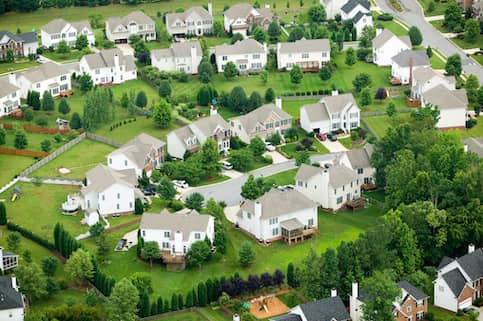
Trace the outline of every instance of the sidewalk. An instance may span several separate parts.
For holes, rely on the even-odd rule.
[[[424,17],[426,21],[430,22],[433,21],[442,20],[444,19],[444,15],[438,15],[436,16],[426,16]]]

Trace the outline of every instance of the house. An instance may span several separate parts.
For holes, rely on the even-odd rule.
[[[430,67],[424,67],[422,68],[416,68],[413,72],[412,80],[411,97],[415,99],[420,99],[423,93],[439,85],[445,86],[448,90],[455,90],[456,80],[454,76],[445,76],[435,71]]]
[[[396,284],[401,289],[401,295],[395,298],[394,299],[393,306],[394,320],[398,321],[417,320],[424,320],[428,309],[428,298],[430,297],[418,288],[406,281],[401,281]],[[367,299],[371,297],[370,294],[364,293],[363,291],[359,292],[359,287],[357,281],[352,284],[352,292],[349,297],[350,307],[350,316],[353,321],[361,321],[363,316],[363,311],[362,307]]]
[[[483,1],[475,1],[472,6],[473,8],[473,17],[477,19],[480,22],[483,17]]]
[[[23,321],[25,313],[25,303],[23,294],[20,291],[19,287],[15,276],[9,277],[2,276],[0,279],[0,320],[11,321]]]
[[[7,53],[9,49],[10,49],[15,57],[28,56],[32,54],[36,55],[38,47],[38,42],[37,37],[35,32],[20,33],[15,35],[10,32],[6,30],[0,30],[0,60],[5,60],[7,57]]]
[[[10,270],[18,266],[18,260],[19,256],[17,254],[6,251],[4,251],[3,247],[0,247],[0,270],[3,274],[4,272]]]
[[[258,25],[267,30],[269,25],[273,21],[273,16],[268,6],[264,8],[255,8],[251,5],[247,3],[237,3],[224,12],[224,28],[227,33],[239,33],[246,37],[254,24]]]
[[[197,74],[199,65],[202,59],[202,49],[198,40],[193,40],[189,41],[181,42],[171,44],[170,48],[151,50],[151,62],[152,66],[157,68],[162,71],[180,71],[189,74]]]
[[[215,58],[218,72],[223,72],[225,65],[229,62],[234,63],[240,73],[244,74],[254,72],[259,72],[263,70],[267,62],[267,48],[266,44],[261,44],[253,39],[245,39],[232,44],[225,44],[217,46],[214,49]]]
[[[143,170],[149,177],[154,169],[159,169],[164,160],[165,154],[165,143],[158,139],[144,133],[142,133],[137,136],[108,155],[108,166],[117,171],[130,169],[134,169],[137,177],[141,177]]]
[[[372,14],[369,12],[363,12],[359,11],[352,19],[353,25],[356,29],[356,33],[357,37],[361,36],[364,29],[364,28],[373,26],[373,21]]]
[[[170,13],[166,14],[166,27],[168,34],[174,37],[197,36],[202,36],[206,34],[211,34],[213,31],[213,26],[212,3],[208,3],[208,10],[207,10],[201,6],[192,7],[181,13]]]
[[[67,92],[71,91],[71,72],[63,65],[52,62],[47,62],[37,67],[31,68],[26,71],[20,73],[16,80],[17,81],[17,85],[20,89],[21,98],[27,98],[28,91],[35,91],[40,93],[40,98],[42,98],[45,91],[49,91],[53,97],[63,95]]]
[[[328,39],[303,39],[293,42],[277,43],[277,68],[280,70],[291,70],[294,65],[298,65],[303,71],[317,71],[324,65],[330,61],[330,43]]]
[[[165,209],[158,214],[144,213],[142,216],[139,229],[144,242],[148,242],[152,241],[157,242],[162,254],[163,262],[169,265],[181,265],[181,267],[173,267],[178,270],[184,268],[185,260],[185,256],[194,242],[209,240],[212,244],[214,240],[214,217],[210,215],[201,215],[196,210],[184,209],[175,213],[170,213]]]
[[[87,21],[72,22],[72,23],[66,21],[63,19],[59,18],[51,21],[47,24],[41,27],[41,42],[44,47],[51,47],[56,48],[61,41],[65,41],[69,47],[75,47],[77,38],[82,35],[86,36],[90,47],[95,44],[95,36],[92,28],[89,22]]]
[[[481,158],[483,158],[483,138],[471,138],[471,137],[463,140],[465,153],[466,152],[471,152],[475,153]]]
[[[413,74],[417,69],[422,68],[430,68],[430,62],[428,56],[424,50],[404,50],[399,53],[390,59],[392,60],[391,67],[391,73],[393,81],[397,80],[400,84],[407,85],[407,84],[412,85],[412,80]]]
[[[347,311],[343,302],[339,296],[337,296],[337,291],[333,289],[331,295],[331,297],[298,305],[291,309],[288,314],[268,319],[271,321],[351,321],[350,316]]]
[[[215,111],[208,117],[202,118],[187,125],[170,132],[167,136],[168,152],[171,156],[182,160],[187,151],[192,153],[197,152],[203,143],[209,138],[213,138],[217,143],[219,152],[226,154],[230,148],[230,140],[231,134],[229,124],[219,115]]]
[[[282,189],[274,188],[255,200],[247,200],[243,201],[237,214],[236,221],[236,225],[260,241],[267,242],[272,242],[282,239],[289,244],[296,243],[304,240],[306,236],[313,234],[317,228],[318,224],[317,219],[317,205],[311,200],[298,191],[293,189]]]
[[[112,49],[105,49],[95,53],[83,56],[79,64],[80,72],[83,73],[89,74],[95,85],[112,84],[120,84],[126,81],[137,79],[137,71],[133,56],[129,55],[124,55],[122,51],[116,47]]]
[[[9,76],[8,81],[0,80],[0,117],[6,116],[10,114],[19,108],[20,104],[20,88],[16,84],[16,78],[14,73],[10,73]]]
[[[88,214],[95,212],[105,217],[114,215],[131,214],[134,210],[134,204],[136,196],[143,196],[135,189],[138,183],[136,174],[134,169],[130,169],[118,171],[104,165],[100,164],[95,167],[86,173],[86,186],[82,187],[81,194],[83,198],[82,209]]]
[[[370,13],[370,5],[369,1],[365,0],[348,0],[341,8],[341,12],[340,12],[342,21],[343,20],[350,20],[354,18],[359,12],[362,13]]]
[[[259,137],[265,140],[275,133],[279,134],[283,137],[286,131],[292,127],[292,116],[281,109],[281,99],[278,107],[273,104],[266,104],[244,115],[230,119],[230,126],[232,135],[237,136],[244,142],[248,144],[255,137]]]
[[[137,35],[145,41],[151,41],[156,40],[155,22],[151,18],[141,11],[134,11],[124,17],[111,17],[107,19],[105,31],[107,39],[116,43],[128,43],[128,38],[132,35]]]
[[[363,148],[350,150],[342,154],[340,162],[355,172],[357,175],[360,183],[363,184],[363,188],[365,187],[364,185],[373,185],[375,182],[374,176],[375,174],[375,169],[370,162],[373,151],[373,144],[366,144]]]
[[[351,93],[345,94],[339,94],[334,91],[332,96],[326,96],[321,98],[319,102],[302,106],[300,110],[300,122],[301,126],[306,132],[325,133],[336,130],[341,129],[347,132],[360,126],[360,110],[357,105],[353,96]]]
[[[476,249],[471,243],[468,247],[468,253],[460,258],[455,258],[444,257],[439,265],[437,269],[437,277],[434,282],[434,305],[441,308],[454,312],[471,306],[473,301],[483,296],[483,248]]]
[[[327,19],[335,19],[335,16],[341,14],[341,9],[343,5],[348,1],[346,0],[320,0],[320,4],[325,8],[327,16]]]
[[[468,103],[466,91],[465,89],[450,90],[443,85],[438,85],[433,88],[428,90],[421,95],[421,104],[423,107],[428,106],[438,107],[440,114],[436,127],[442,129],[461,128],[465,128],[467,117],[467,109]]]
[[[392,32],[387,29],[382,30],[377,28],[376,33],[376,37],[372,40],[373,52],[373,62],[379,66],[391,66],[392,61],[392,57],[405,50],[410,50],[412,47],[409,36],[402,36],[396,37]]]
[[[359,201],[361,194],[361,183],[356,172],[342,164],[335,164],[327,168],[323,167],[319,167],[303,164],[298,170],[295,178],[296,184],[295,189],[319,205],[323,208],[337,211],[346,205],[350,205],[352,201]]]

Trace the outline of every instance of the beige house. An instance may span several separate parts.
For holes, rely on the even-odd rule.
[[[137,35],[145,41],[151,41],[156,40],[155,22],[151,18],[141,11],[134,11],[122,18],[118,17],[112,17],[107,19],[106,24],[106,35],[107,39],[116,43],[127,43],[130,35]]]

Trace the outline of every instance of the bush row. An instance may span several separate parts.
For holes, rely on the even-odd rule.
[[[19,232],[22,236],[33,241],[38,244],[50,250],[55,250],[55,246],[53,243],[46,239],[20,226],[10,222],[8,222],[6,226],[8,230],[15,231]]]

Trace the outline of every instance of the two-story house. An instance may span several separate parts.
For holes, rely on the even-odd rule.
[[[193,153],[198,151],[202,144],[209,138],[214,139],[218,146],[218,150],[220,153],[227,154],[230,148],[230,141],[231,133],[229,124],[219,115],[215,111],[208,117],[202,118],[190,124],[170,132],[167,136],[168,154],[182,160],[187,150]]]
[[[239,33],[246,37],[251,30],[253,25],[258,25],[266,29],[273,20],[273,16],[268,6],[264,8],[255,8],[251,5],[247,3],[238,3],[228,8],[224,13],[224,28],[227,33]]]
[[[346,152],[341,155],[340,162],[346,166],[354,171],[357,175],[360,183],[364,185],[368,188],[375,183],[375,169],[370,163],[372,154],[374,148],[372,144],[366,144],[363,148],[350,150]]]
[[[229,62],[234,63],[240,73],[243,74],[262,71],[265,67],[267,62],[267,48],[266,44],[261,44],[253,39],[245,39],[230,45],[226,44],[215,47],[214,51],[216,62],[218,72],[223,72],[225,65]]]
[[[255,137],[259,137],[264,140],[277,133],[283,137],[286,131],[292,127],[292,118],[289,114],[282,110],[282,108],[273,104],[266,104],[244,115],[230,119],[230,126],[232,135],[237,136],[244,142],[248,144]]]
[[[237,214],[236,219],[236,225],[252,235],[258,240],[264,242],[271,242],[282,239],[289,244],[296,243],[302,241],[308,236],[314,233],[318,226],[317,215],[317,205],[311,200],[298,191],[291,189],[282,189],[274,188],[255,200],[247,200],[243,201]]]
[[[76,41],[78,37],[82,35],[86,36],[89,44],[92,47],[95,43],[95,36],[92,27],[88,21],[73,22],[71,23],[64,20],[64,19],[59,18],[51,21],[47,24],[41,27],[41,38],[42,46],[47,47],[52,47],[56,48],[61,41],[65,41],[69,47],[75,47]]]
[[[166,15],[166,28],[168,33],[173,37],[198,36],[202,36],[206,34],[211,34],[213,31],[212,3],[208,3],[208,10],[207,10],[201,6],[192,7],[181,13],[170,13]]]
[[[0,30],[0,61],[6,59],[8,50],[11,50],[15,57],[26,56],[37,53],[38,46],[38,42],[37,37],[35,32],[31,32],[16,34],[15,35],[10,32],[6,30]]]
[[[345,206],[347,202],[359,200],[361,195],[361,183],[356,173],[345,165],[339,164],[335,164],[327,168],[323,167],[319,167],[303,164],[299,169],[295,177],[296,184],[295,189],[303,194],[324,208],[336,211]]]
[[[189,74],[196,74],[198,71],[198,67],[202,59],[202,49],[198,40],[189,40],[191,41],[180,42],[171,44],[170,48],[151,50],[151,62],[152,66],[157,68],[161,71],[180,71]]]
[[[0,271],[3,273],[14,268],[18,266],[18,262],[19,256],[16,254],[11,252],[5,251],[4,251],[3,247],[0,247]]]
[[[411,87],[413,80],[413,75],[416,70],[420,68],[430,68],[430,62],[428,56],[424,50],[404,50],[391,58],[391,73],[393,81],[396,81],[403,85],[409,84]]]
[[[421,99],[423,93],[439,85],[445,86],[448,90],[455,90],[456,80],[454,76],[445,76],[435,71],[430,67],[425,67],[423,68],[418,68],[413,71],[411,93],[411,97],[417,99]]]
[[[366,27],[372,27],[373,25],[373,20],[371,12],[365,12],[359,11],[352,19],[353,26],[355,27],[357,37],[360,37]]]
[[[421,100],[421,106],[425,107],[429,106],[438,108],[440,112],[438,121],[435,127],[442,129],[452,129],[457,128],[462,129],[466,126],[468,102],[466,91],[465,89],[460,89],[450,90],[442,84],[440,84],[422,93]]]
[[[106,20],[106,35],[107,39],[116,43],[128,43],[128,38],[132,35],[136,35],[145,41],[151,41],[156,40],[155,21],[141,11],[134,11],[124,17],[111,17]]]
[[[396,284],[400,289],[400,296],[394,298],[393,305],[393,310],[394,320],[399,321],[406,321],[410,320],[414,321],[419,320],[424,320],[428,309],[428,298],[430,297],[418,288],[406,281],[401,281]],[[371,294],[363,291],[359,291],[359,286],[357,282],[353,282],[352,285],[352,292],[349,298],[350,306],[350,316],[352,321],[359,321],[363,319],[363,306],[365,301],[371,299]]]
[[[90,75],[94,85],[113,84],[120,84],[126,81],[137,79],[137,71],[133,56],[129,55],[124,55],[120,49],[116,48],[105,49],[95,53],[83,56],[79,64],[80,72]]]
[[[277,68],[280,70],[291,70],[294,65],[298,65],[303,71],[317,71],[324,65],[330,61],[330,43],[328,39],[304,39],[293,42],[277,43]]]
[[[159,169],[164,160],[165,154],[165,144],[163,141],[144,133],[142,133],[137,136],[119,148],[107,155],[108,163],[107,161],[109,167],[117,171],[129,169],[134,169],[137,177],[141,177],[143,170],[149,177],[154,169]]]
[[[370,5],[369,1],[365,0],[348,0],[341,8],[341,12],[340,12],[342,21],[343,20],[350,20],[354,18],[359,12],[364,13],[370,13]]]
[[[8,81],[0,80],[0,117],[6,116],[10,114],[19,108],[20,104],[20,88],[16,84],[16,78],[14,73],[10,73],[9,76]]]
[[[335,19],[335,15],[341,14],[341,9],[343,5],[348,1],[346,0],[320,0],[320,4],[324,7],[327,15],[327,19]]]
[[[373,62],[379,66],[391,66],[392,58],[399,53],[405,50],[410,50],[412,47],[409,36],[395,36],[392,32],[387,29],[382,30],[377,28],[376,33],[376,37],[372,40],[373,54]]]
[[[441,308],[451,311],[456,312],[461,309],[470,307],[476,299],[483,297],[483,248],[475,249],[475,245],[471,244],[468,247],[468,253],[465,255],[456,259],[447,257],[443,258],[437,269],[437,277],[434,282],[434,305]]]
[[[360,110],[356,103],[352,93],[344,94],[338,94],[336,92],[331,96],[324,96],[318,103],[305,105],[300,108],[300,122],[301,126],[306,132],[325,133],[336,130],[341,129],[347,132],[360,126]]]
[[[20,88],[20,92],[21,98],[27,98],[28,91],[35,91],[40,93],[40,98],[42,98],[45,91],[49,91],[53,97],[59,96],[71,90],[71,72],[63,65],[52,62],[47,62],[37,67],[31,68],[26,71],[20,73],[16,79],[17,86]]]
[[[16,277],[15,276],[9,277],[2,276],[0,279],[0,320],[11,321],[23,321],[25,313],[25,299],[19,288]]]

